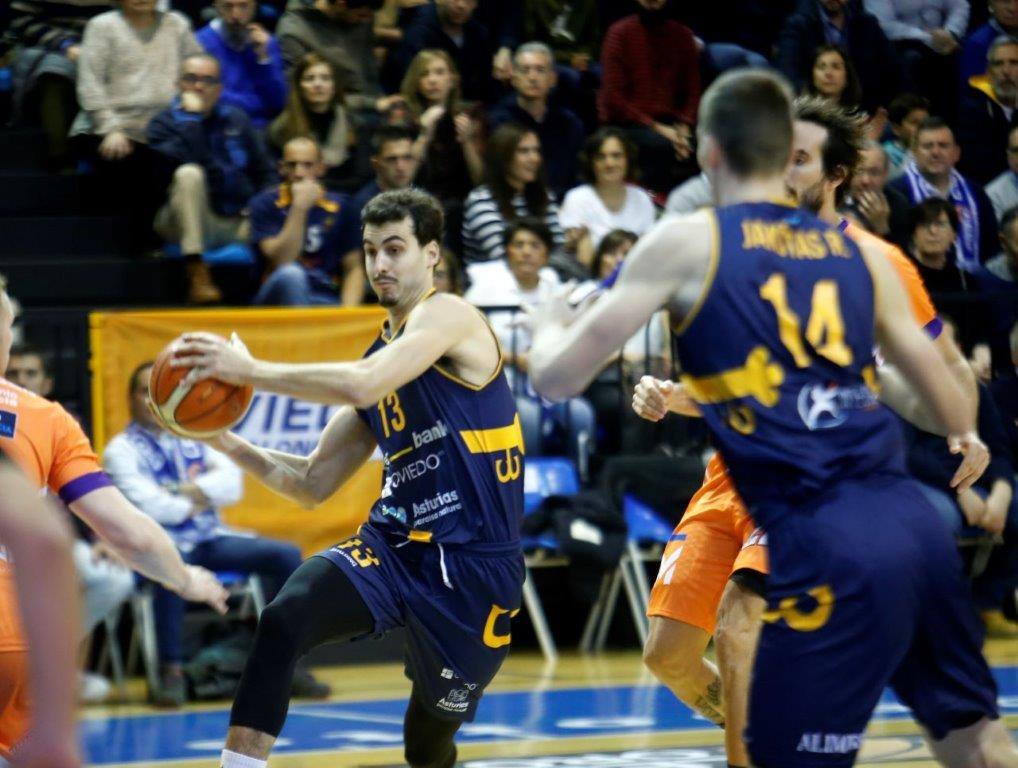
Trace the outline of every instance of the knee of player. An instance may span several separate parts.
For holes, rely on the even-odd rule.
[[[296,651],[296,645],[301,635],[303,623],[300,618],[300,608],[297,601],[282,594],[264,608],[259,618],[258,627],[258,638],[261,645],[272,648],[274,653],[284,653],[289,649]]]
[[[688,653],[680,646],[666,642],[652,634],[645,645],[643,652],[643,662],[652,673],[660,679],[675,682],[681,682],[690,677],[698,667],[702,653]]]

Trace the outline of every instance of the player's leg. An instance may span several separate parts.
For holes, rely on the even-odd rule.
[[[27,733],[31,720],[28,684],[28,650],[17,650],[0,653],[0,755],[10,754]]]
[[[687,623],[660,616],[652,616],[649,620],[649,632],[643,655],[644,662],[650,671],[675,694],[678,699],[695,711],[717,725],[724,727],[722,684],[717,667],[703,656],[711,635],[701,628]]]
[[[947,768],[1015,768],[1018,764],[1018,749],[1004,723],[999,719],[984,718],[967,727],[954,730],[941,740],[929,740],[931,751],[939,763]]]
[[[410,768],[452,768],[456,759],[457,752],[454,742],[454,737],[463,721],[459,720],[440,718],[421,703],[421,695],[416,684],[412,690],[404,720],[404,741],[405,759]]]
[[[665,548],[658,576],[652,589],[648,615],[650,619],[648,639],[644,651],[644,660],[650,670],[685,704],[719,726],[724,726],[722,684],[716,665],[702,657],[715,627],[718,605],[741,544],[721,526],[709,523],[707,511],[695,507],[694,501]]]
[[[729,766],[749,766],[749,759],[743,737],[747,722],[750,679],[761,627],[761,616],[766,605],[764,594],[764,574],[748,569],[740,569],[733,574],[724,591],[718,611],[718,618],[714,636],[717,661],[723,692],[726,752]]]
[[[972,602],[971,591],[963,573],[962,563],[950,531],[930,508],[918,489],[909,484],[899,492],[896,519],[906,535],[912,537],[921,556],[921,570],[916,577],[920,598],[917,632],[907,655],[895,673],[892,684],[900,699],[911,708],[917,720],[924,727],[931,750],[940,763],[951,768],[997,768],[1018,766],[1018,753],[1009,733],[998,718],[995,681],[982,653],[984,629]]]
[[[277,596],[262,612],[253,647],[236,694],[221,768],[255,768],[262,764],[240,760],[237,755],[260,761],[266,760],[285,720],[294,670],[297,660],[311,648],[324,642],[350,639],[371,632],[375,623],[372,613],[347,574],[336,565],[322,557],[312,557],[294,572]]]

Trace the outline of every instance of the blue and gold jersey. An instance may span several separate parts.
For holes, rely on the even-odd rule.
[[[501,366],[484,385],[475,386],[461,380],[439,362],[417,378],[384,397],[376,406],[357,411],[373,431],[384,458],[383,489],[368,518],[373,526],[395,536],[423,542],[448,543],[498,543],[518,541],[523,507],[523,439],[515,403]],[[364,356],[369,356],[402,334],[402,327],[390,338],[384,329]]]
[[[834,227],[803,211],[775,203],[746,203],[716,209],[715,249],[701,301],[675,331],[685,386],[698,402],[739,490],[758,523],[766,528],[779,509],[801,503],[840,480],[878,472],[904,473],[900,431],[891,413],[876,401],[874,287],[870,272],[855,244]]]

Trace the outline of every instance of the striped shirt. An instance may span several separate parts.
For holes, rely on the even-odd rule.
[[[465,202],[463,229],[464,259],[466,263],[490,261],[505,257],[504,232],[507,225],[491,192],[486,184],[472,189]],[[552,234],[556,252],[563,247],[565,240],[564,232],[559,222],[559,209],[553,195],[549,191],[549,200],[542,218]],[[517,194],[512,201],[517,219],[533,215],[528,209],[523,194]]]

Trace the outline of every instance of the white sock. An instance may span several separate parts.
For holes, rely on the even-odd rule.
[[[261,760],[224,749],[221,756],[220,768],[267,768],[267,761]]]

